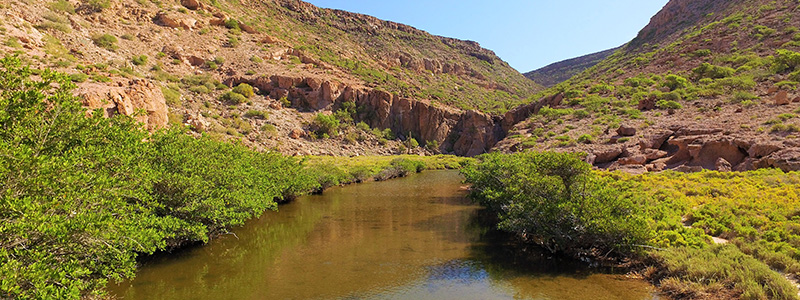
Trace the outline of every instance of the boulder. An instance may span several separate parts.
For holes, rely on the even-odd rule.
[[[200,133],[205,132],[210,126],[210,122],[209,122],[201,115],[189,115],[186,121],[186,125],[190,126],[192,130],[193,130]]]
[[[200,57],[192,55],[185,57],[186,60],[190,65],[198,67],[201,66],[205,65],[206,61],[206,60]]]
[[[181,0],[181,5],[191,10],[196,10],[200,8],[201,8],[201,4],[196,0]]]
[[[152,131],[166,127],[168,122],[168,111],[164,96],[159,87],[149,80],[141,79],[130,79],[116,82],[114,86],[97,83],[82,83],[74,92],[90,110],[101,109],[106,117],[110,117],[118,113],[123,115],[130,116],[143,124],[147,130]],[[141,109],[145,114],[137,114]]]
[[[755,168],[779,168],[786,172],[796,171],[800,171],[800,149],[793,148],[791,149],[786,149],[773,153],[766,157],[754,163]]]
[[[800,96],[798,96],[796,97],[791,101],[794,103],[800,103]]]
[[[622,158],[617,161],[620,165],[643,165],[647,162],[647,158],[646,156],[642,154],[637,154],[639,155],[635,155],[627,157]]]
[[[592,154],[596,157],[594,161],[595,164],[601,164],[610,162],[615,160],[623,153],[624,149],[619,146],[613,146],[611,147],[606,147],[592,150]]]
[[[638,109],[642,111],[651,110],[655,109],[656,108],[656,104],[657,102],[655,97],[648,97],[648,98],[640,100],[637,106]]]
[[[616,132],[621,136],[625,136],[627,137],[636,135],[637,129],[634,127],[626,125],[623,125],[619,127]]]
[[[660,159],[665,157],[669,154],[665,151],[653,149],[644,149],[644,154],[647,160],[650,161]]]
[[[199,27],[198,25],[198,21],[192,18],[185,17],[179,16],[169,12],[162,11],[157,14],[155,19],[157,24],[168,27],[173,28],[181,28],[189,30]]]
[[[760,143],[756,143],[751,146],[748,150],[748,155],[753,158],[761,158],[767,156],[784,148],[783,144],[778,142],[762,142]]]
[[[785,90],[780,90],[776,95],[774,99],[775,103],[775,105],[786,105],[790,104],[790,101],[788,97],[788,92]]]
[[[289,137],[294,139],[298,139],[304,136],[305,134],[305,132],[303,130],[299,129],[294,129],[290,132]]]
[[[670,136],[672,136],[674,132],[670,130],[661,130],[653,133],[647,134],[639,141],[640,148],[643,152],[646,149],[660,149]]]
[[[694,125],[696,126],[692,126],[680,127],[675,130],[673,130],[676,137],[690,136],[705,135],[710,135],[723,132],[723,129],[719,128],[711,128],[704,126]]]
[[[723,158],[719,157],[716,163],[716,170],[722,172],[731,172],[733,168],[730,162],[729,162]]]

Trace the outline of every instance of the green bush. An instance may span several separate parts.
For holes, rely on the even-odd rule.
[[[248,98],[250,98],[254,96],[254,88],[248,84],[244,83],[241,83],[235,87],[232,91]]]
[[[662,85],[668,88],[672,91],[679,89],[687,88],[689,86],[689,82],[687,79],[677,75],[671,74],[667,75],[664,79],[665,80],[663,84]]]
[[[716,79],[728,77],[732,76],[735,72],[734,68],[716,66],[708,63],[703,63],[702,65],[692,70],[695,75],[697,75],[698,79],[703,78],[707,78]]]
[[[116,44],[118,40],[115,36],[108,34],[97,34],[91,37],[95,45],[99,47],[114,51],[118,48]]]
[[[552,252],[563,252],[574,254],[595,250],[604,253],[614,252],[624,255],[633,252],[636,245],[646,242],[649,237],[649,229],[640,213],[642,209],[609,185],[607,180],[595,176],[591,171],[591,166],[579,159],[577,154],[551,153],[528,153],[508,154],[488,153],[479,157],[480,163],[466,167],[462,170],[467,182],[473,185],[469,196],[498,215],[500,229],[515,233],[529,242],[535,243]]]
[[[0,298],[19,299],[78,299],[102,296],[107,281],[133,277],[137,256],[170,249],[188,243],[208,241],[210,236],[225,232],[227,227],[241,225],[248,219],[262,214],[264,210],[276,208],[276,199],[284,199],[311,189],[316,185],[296,160],[273,153],[258,153],[238,145],[217,142],[205,137],[196,139],[177,130],[148,133],[129,117],[118,115],[109,119],[97,110],[87,117],[86,110],[72,92],[74,86],[65,75],[45,70],[36,77],[15,58],[0,59],[0,143],[0,185],[4,187],[0,199],[0,214],[3,220],[0,232]]]
[[[235,92],[230,91],[225,93],[220,96],[220,100],[227,103],[236,105],[244,103],[248,101],[247,97]]]
[[[148,57],[145,55],[142,55],[138,56],[134,56],[131,60],[132,63],[137,66],[141,66],[146,64],[148,60]]]
[[[800,53],[789,50],[783,49],[779,49],[774,59],[773,64],[771,68],[774,72],[778,73],[791,72],[796,70],[798,65],[800,65]]]
[[[95,12],[99,12],[105,9],[110,7],[111,3],[110,4],[110,0],[86,0],[84,3],[89,9],[95,11]]]
[[[266,119],[268,118],[269,114],[269,113],[265,111],[254,110],[250,110],[245,113],[245,117],[251,118]]]
[[[83,73],[72,73],[74,74],[70,74],[69,77],[72,82],[79,83],[84,82],[88,79],[88,75],[87,75]]]
[[[682,107],[683,106],[679,103],[675,101],[667,100],[660,100],[656,102],[656,107],[663,109],[681,109]]]
[[[229,18],[224,21],[224,26],[229,29],[234,30],[240,30],[240,28],[238,20],[231,18]]]
[[[69,2],[66,0],[59,0],[52,2],[49,4],[49,8],[54,11],[58,11],[65,12],[71,14],[75,13],[75,9],[73,5]]]
[[[339,120],[335,117],[331,115],[327,115],[320,113],[316,115],[316,116],[312,124],[312,128],[315,133],[319,136],[327,135],[328,136],[337,136],[340,124]]]
[[[592,135],[586,134],[582,134],[577,140],[577,142],[586,144],[590,144],[593,142],[593,138]]]

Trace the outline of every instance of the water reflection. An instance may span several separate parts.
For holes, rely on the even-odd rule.
[[[480,209],[465,199],[458,172],[429,172],[403,179],[331,189],[323,195],[304,197],[289,205],[281,206],[279,214],[271,212],[234,231],[238,237],[226,236],[213,241],[208,245],[151,260],[142,267],[135,280],[110,287],[112,293],[126,299],[651,299],[651,292],[645,283],[613,275],[593,274],[568,261],[561,261],[530,251],[522,252],[506,245],[510,239],[486,226]]]

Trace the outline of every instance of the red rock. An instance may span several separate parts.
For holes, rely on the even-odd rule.
[[[776,95],[774,99],[776,105],[786,105],[790,103],[790,101],[788,97],[788,92],[784,90],[780,90]]]
[[[148,80],[142,79],[134,79],[127,81],[119,81],[116,87],[97,83],[83,83],[73,92],[79,97],[83,99],[83,103],[90,109],[102,108],[106,117],[110,117],[117,113],[132,117],[145,125],[147,129],[153,131],[167,126],[168,118],[168,114],[167,107],[164,96],[160,88]],[[144,110],[146,114],[136,114],[140,110]]]
[[[755,168],[771,168],[769,167],[779,168],[786,172],[796,171],[800,171],[800,149],[792,148],[794,149],[787,149],[783,150],[773,153],[766,157],[754,163]]]
[[[783,144],[778,142],[764,142],[762,143],[757,143],[752,145],[748,150],[748,155],[753,158],[759,158],[767,156],[784,148]]]
[[[640,111],[652,110],[656,108],[656,104],[657,102],[655,97],[649,97],[646,99],[641,99],[638,104],[637,107]]]
[[[670,130],[662,130],[654,133],[645,135],[639,142],[640,148],[641,150],[650,149],[657,149],[661,148],[668,138],[673,135],[674,132]]]
[[[644,152],[645,157],[646,155],[647,160],[655,160],[663,158],[667,156],[669,154],[665,151],[664,151],[653,149],[646,149]]]
[[[293,129],[290,133],[289,137],[294,139],[298,139],[304,136],[305,134],[306,133],[302,130],[298,129]]]
[[[791,101],[794,103],[800,103],[800,96],[796,97]]]
[[[619,127],[616,132],[621,136],[632,136],[636,135],[637,129],[631,126],[623,125]]]
[[[620,165],[644,165],[647,161],[647,157],[644,155],[639,154],[639,155],[630,156],[628,157],[622,158],[617,161]]]
[[[201,4],[196,0],[181,0],[181,5],[182,5],[187,8],[192,10],[196,10],[200,8],[201,6]]]
[[[186,57],[186,58],[190,65],[195,66],[201,66],[205,65],[206,61],[202,58],[193,55]]]
[[[732,167],[731,163],[726,160],[725,159],[720,157],[717,161],[715,167],[716,165],[716,170],[722,172],[730,172],[732,171]]]
[[[595,164],[601,164],[610,162],[618,158],[624,151],[622,147],[618,146],[611,146],[613,147],[608,147],[596,149],[592,150],[592,154],[596,156],[595,161],[594,159]]]

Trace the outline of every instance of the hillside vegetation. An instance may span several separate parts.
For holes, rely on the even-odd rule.
[[[624,150],[614,158],[638,157],[640,141],[665,132],[674,132],[673,138],[653,147],[667,153],[650,156],[642,163],[636,158],[637,172],[655,169],[644,165],[665,163],[667,168],[700,165],[705,168],[715,168],[714,163],[700,162],[712,159],[713,153],[703,151],[692,157],[678,149],[684,141],[705,147],[710,141],[726,143],[721,135],[748,143],[730,146],[729,154],[721,154],[734,168],[748,158],[757,161],[762,157],[749,155],[749,143],[770,143],[781,145],[776,149],[795,149],[799,145],[800,79],[800,7],[796,1],[723,1],[687,0],[670,2],[634,40],[592,68],[533,97],[559,95],[556,99],[510,131],[509,138],[499,144],[499,148],[506,151],[558,149],[562,151],[585,151],[600,156],[619,147]],[[631,168],[621,160],[611,168]],[[751,165],[740,165],[742,170],[753,169]],[[598,166],[609,167],[603,160]],[[687,136],[696,136],[693,143]],[[677,153],[686,158],[673,157]],[[618,132],[620,126],[628,128]]]

